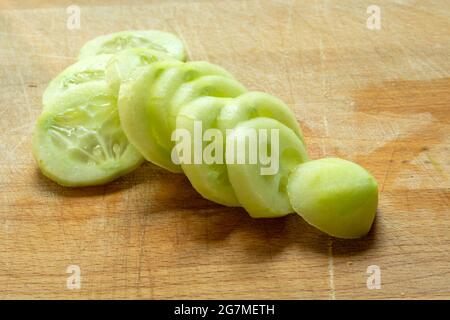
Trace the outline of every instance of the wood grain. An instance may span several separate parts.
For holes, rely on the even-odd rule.
[[[104,1],[76,1],[81,7],[81,30],[68,30],[66,8],[72,1],[21,1],[3,0],[0,9],[0,298],[282,298],[355,299],[450,298],[450,209],[450,58],[450,3],[446,1],[377,1],[382,13],[382,30],[368,30],[366,25],[368,1]],[[337,240],[319,232],[294,215],[274,220],[253,220],[240,209],[229,209],[202,199],[183,176],[168,173],[148,163],[133,173],[105,186],[81,189],[61,188],[39,174],[31,154],[30,135],[35,121],[41,110],[41,95],[50,79],[72,62],[82,44],[97,35],[125,29],[161,29],[177,33],[186,43],[191,59],[204,59],[221,65],[229,70],[250,89],[266,91],[282,98],[293,108],[305,132],[311,157],[338,156],[357,162],[369,169],[380,183],[380,204],[375,226],[366,238],[354,241]],[[81,290],[66,289],[66,267],[74,264],[81,267]],[[370,291],[366,285],[368,265],[378,265],[381,270],[382,288]]]

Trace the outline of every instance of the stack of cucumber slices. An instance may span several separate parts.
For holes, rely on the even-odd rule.
[[[194,188],[205,198],[226,206],[243,207],[253,218],[274,218],[296,212],[312,225],[333,236],[344,238],[359,238],[370,230],[375,216],[378,200],[378,192],[376,180],[362,167],[346,160],[331,158],[309,161],[303,134],[292,110],[280,100],[266,93],[249,91],[227,71],[216,65],[202,61],[185,62],[185,50],[181,41],[172,34],[154,30],[144,31],[128,31],[102,36],[90,41],[81,49],[78,62],[67,68],[51,81],[43,95],[43,111],[36,123],[33,139],[33,153],[43,174],[60,185],[74,187],[104,184],[132,171],[146,160],[175,173],[185,173]],[[278,170],[269,174],[262,174],[266,165],[258,157],[256,161],[228,161],[241,156],[233,149],[243,141],[245,150],[252,148],[245,142],[246,134],[251,131],[277,130],[277,136],[264,136],[267,154],[277,159]],[[195,136],[199,123],[204,134],[199,146],[196,139],[189,140],[188,146],[202,150],[212,149],[210,141],[223,137],[218,146],[223,146],[222,153],[215,150],[211,153],[216,161],[193,161],[179,161],[187,156],[174,137],[179,132]]]

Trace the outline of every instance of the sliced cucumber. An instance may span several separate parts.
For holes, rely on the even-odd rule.
[[[228,206],[240,206],[233,189],[228,178],[227,168],[225,164],[224,149],[225,142],[224,137],[217,127],[216,117],[220,114],[221,109],[230,99],[225,98],[205,97],[201,97],[185,105],[180,111],[177,117],[177,129],[185,129],[190,133],[191,139],[190,144],[191,158],[189,163],[182,163],[181,167],[195,189],[205,198],[220,204]],[[206,142],[200,137],[200,145],[202,156],[201,163],[196,164],[192,150],[196,150],[195,143],[196,137],[194,133],[196,129],[194,124],[201,122],[203,133],[210,129],[215,129],[220,135],[221,140],[217,141],[218,137],[210,137],[211,142]],[[212,147],[209,154],[216,158],[221,158],[219,163],[213,163],[203,157],[203,151],[207,150]],[[216,143],[221,145],[218,148],[213,145]]]
[[[186,59],[185,50],[182,41],[174,35],[170,33],[154,30],[137,30],[133,31],[124,31],[100,36],[88,42],[80,49],[79,59],[80,59],[101,54],[113,54],[125,49],[134,48],[147,48],[163,52],[173,57],[178,60],[184,61]]]
[[[341,238],[356,238],[361,237],[368,233],[375,218],[378,201],[378,189],[376,180],[363,168],[352,162],[336,158],[324,158],[299,165],[289,178],[287,190],[293,209],[310,224],[322,231],[333,236]]]
[[[72,89],[93,82],[105,82],[105,68],[113,56],[114,55],[105,54],[91,57],[81,60],[67,68],[51,81],[44,92],[42,101],[44,109],[54,101],[59,96]]]
[[[303,134],[292,110],[283,102],[278,98],[262,92],[249,92],[240,96],[223,108],[219,117],[218,118],[218,127],[222,130],[233,128],[240,122],[259,117],[271,118],[279,121],[293,130],[296,135],[304,142]]]
[[[160,142],[161,131],[166,129],[166,124],[167,120],[163,116],[159,118],[160,112],[156,113],[154,109],[161,108],[165,111],[166,102],[166,98],[164,94],[157,96],[153,93],[154,84],[161,75],[166,71],[183,63],[176,61],[164,61],[157,62],[148,67],[141,68],[134,79],[123,84],[120,89],[118,102],[120,119],[123,129],[131,143],[136,147],[147,160],[168,170],[174,172],[181,172],[181,168],[170,161],[167,161],[168,157],[166,153],[168,152]]]
[[[109,88],[106,83],[93,82],[65,93],[56,99],[40,116],[34,131],[33,140],[33,152],[41,170],[47,177],[64,186],[86,186],[102,184],[110,181],[133,170],[142,163],[143,159],[137,150],[130,144],[121,128],[116,102],[117,98],[110,94]]]
[[[237,81],[232,78],[225,77],[218,75],[212,75],[208,76],[205,76],[189,82],[187,82],[180,86],[172,98],[169,106],[170,114],[169,125],[171,130],[176,129],[176,118],[181,108],[187,103],[201,96],[209,96],[223,98],[234,98],[246,92],[245,87]]]
[[[183,84],[208,75],[219,75],[225,77],[232,77],[229,73],[220,67],[206,62],[191,62],[185,63],[177,62],[161,61],[143,69],[134,79],[121,86],[119,97],[119,111],[124,131],[131,142],[143,155],[146,159],[172,172],[182,172],[181,167],[172,161],[171,154],[174,144],[171,140],[172,130],[169,123],[170,109],[170,102],[177,91]]]
[[[286,190],[289,175],[294,168],[299,164],[309,160],[306,151],[302,142],[293,130],[276,120],[268,118],[261,117],[239,123],[232,132],[227,135],[227,139],[233,141],[235,147],[234,152],[234,157],[229,157],[230,153],[230,149],[228,141],[226,151],[228,175],[232,186],[238,199],[241,204],[253,218],[270,218],[283,216],[293,211],[287,195]],[[278,159],[279,169],[277,173],[272,175],[262,175],[262,164],[259,157],[256,164],[250,164],[247,156],[247,164],[238,164],[239,150],[236,149],[239,140],[248,135],[248,130],[254,130],[258,131],[261,129],[268,129],[267,138],[270,154],[274,159]],[[276,141],[272,141],[270,129],[278,129],[279,137],[279,148],[275,148]],[[245,151],[248,156],[249,150],[249,145],[247,142]]]
[[[141,67],[146,66],[157,61],[170,60],[175,60],[174,58],[160,51],[143,48],[133,48],[121,51],[113,56],[106,66],[106,79],[114,93],[118,94],[121,83],[132,78],[133,74]]]

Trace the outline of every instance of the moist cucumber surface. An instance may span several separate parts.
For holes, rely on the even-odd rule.
[[[205,97],[201,97],[185,105],[180,111],[177,117],[177,129],[183,129],[188,131],[191,138],[189,142],[189,146],[191,151],[189,163],[182,163],[181,167],[195,189],[205,198],[220,204],[228,206],[240,206],[230,182],[228,178],[227,168],[225,162],[225,137],[217,127],[217,123],[216,119],[219,114],[222,107],[231,100],[227,98]],[[207,141],[202,140],[196,142],[194,133],[199,122],[202,124],[202,130],[204,134],[212,133]],[[199,143],[200,149],[201,163],[195,163],[195,157],[193,153],[196,152],[196,148],[195,143]],[[206,159],[207,155],[211,159]]]
[[[109,54],[97,55],[99,56],[88,57],[75,63],[64,70],[50,82],[43,94],[42,102],[45,109],[57,98],[66,92],[78,87],[94,82],[105,82],[105,70],[108,63],[113,56]]]
[[[101,54],[113,54],[125,49],[134,48],[146,48],[160,51],[169,55],[178,60],[184,61],[186,58],[185,50],[182,41],[177,37],[171,33],[155,30],[129,30],[100,36],[89,41],[82,47],[78,58],[80,59]]]
[[[147,160],[173,172],[182,172],[181,166],[172,162],[171,153],[175,144],[171,139],[173,131],[170,124],[171,106],[171,101],[181,86],[205,76],[214,75],[231,79],[232,77],[228,72],[216,65],[201,61],[184,63],[178,62],[161,61],[143,69],[134,79],[122,85],[119,95],[119,111],[123,127],[126,135]],[[184,103],[191,101],[187,97]],[[183,104],[181,100],[177,100],[179,104]]]
[[[199,97],[206,96],[225,98],[234,98],[246,92],[245,87],[237,81],[232,78],[226,77],[219,75],[208,75],[182,84],[175,93],[169,104],[169,126],[172,131],[176,128],[176,119],[181,108],[187,103]]]
[[[102,184],[113,180],[131,171],[141,164],[143,159],[137,150],[130,144],[121,128],[117,107],[117,98],[110,94],[109,86],[105,83],[93,82],[88,85],[76,88],[58,97],[38,119],[33,136],[33,153],[41,170],[47,177],[64,186],[86,186]]]
[[[234,139],[235,149],[234,164],[227,160],[228,177],[234,190],[238,200],[251,216],[255,218],[271,218],[283,216],[293,212],[286,190],[289,175],[294,168],[299,164],[309,160],[303,143],[293,130],[276,120],[262,117],[258,117],[238,124],[231,133],[227,135],[227,139]],[[248,160],[246,165],[237,163],[238,151],[236,147],[238,144],[238,139],[243,139],[249,130],[257,130],[264,129],[268,130],[268,140],[270,155],[279,160],[279,169],[276,174],[268,175],[261,175],[261,169],[262,165],[258,158],[257,164],[250,164]],[[270,129],[278,129],[279,137],[279,148],[276,148],[275,142],[270,139]],[[230,151],[230,147],[226,147],[226,152],[228,157]],[[248,153],[248,144],[246,144],[246,150]]]
[[[146,66],[158,61],[169,60],[177,60],[163,52],[151,49],[143,48],[131,48],[119,52],[112,57],[108,62],[106,66],[105,73],[106,79],[114,93],[118,94],[121,83],[132,78],[134,73],[141,67]]]
[[[241,122],[259,117],[271,118],[279,121],[294,131],[295,134],[304,142],[303,134],[293,112],[287,105],[277,98],[266,93],[253,91],[243,94],[232,101],[223,108],[217,120],[219,128],[222,130],[233,128]]]
[[[375,216],[378,202],[378,188],[376,180],[362,167],[349,161],[337,158],[324,158],[299,165],[291,175],[288,182],[288,193],[290,201],[294,210],[310,224],[322,231],[336,237],[343,238],[360,238],[369,232]]]
[[[155,95],[153,88],[156,81],[168,70],[183,63],[176,61],[164,61],[157,62],[148,67],[142,68],[137,76],[131,81],[125,83],[121,86],[119,94],[118,103],[119,113],[123,130],[132,144],[139,150],[146,160],[173,172],[181,172],[181,168],[170,161],[170,151],[165,148],[164,141],[161,140],[161,136],[166,137],[169,133],[166,125],[167,120],[164,114],[166,110],[167,100],[163,91]],[[163,109],[158,112],[158,108]]]

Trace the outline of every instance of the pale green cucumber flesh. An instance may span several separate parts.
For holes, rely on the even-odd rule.
[[[137,150],[130,144],[121,128],[116,102],[117,98],[109,94],[109,89],[106,83],[92,83],[83,87],[77,88],[60,96],[50,105],[48,110],[43,112],[37,122],[33,137],[33,153],[41,170],[47,177],[64,186],[87,186],[107,183],[133,170],[142,163],[143,159]]]
[[[376,212],[378,201],[378,188],[376,180],[363,168],[356,164],[346,160],[335,158],[324,158],[299,165],[291,175],[288,182],[288,193],[290,201],[295,211],[309,223],[325,233],[341,238],[359,238],[368,233],[372,225]]]
[[[240,206],[229,180],[224,156],[225,146],[224,136],[216,126],[216,117],[219,115],[221,108],[230,100],[225,98],[205,97],[201,97],[184,106],[180,111],[177,118],[177,130],[184,129],[190,133],[190,140],[188,144],[191,155],[189,159],[189,163],[182,163],[181,167],[195,189],[205,198],[220,204],[228,206]],[[212,141],[204,141],[202,134],[199,138],[194,132],[196,122],[202,124],[202,133],[205,134],[212,131],[209,129],[215,129],[216,135],[209,137]],[[195,143],[199,147],[200,163],[195,163],[194,153],[196,149]],[[210,159],[203,158],[204,153],[210,155]],[[176,146],[184,149],[183,143]],[[220,150],[222,153],[220,157]]]
[[[164,64],[170,65],[170,62],[162,61],[153,64],[140,73],[136,78],[129,81],[121,87],[119,98],[119,108],[124,130],[130,140],[143,155],[148,160],[172,172],[182,172],[181,167],[173,162],[171,156],[174,143],[171,139],[173,130],[170,126],[170,101],[182,85],[208,75],[214,75],[218,74],[224,77],[230,77],[229,73],[217,66],[206,62],[173,63],[170,67],[160,68]]]
[[[178,60],[184,61],[186,58],[185,50],[182,41],[173,34],[156,30],[133,30],[129,31],[124,31],[100,36],[89,41],[80,49],[79,59],[100,54],[114,54],[123,50],[133,48],[147,48],[163,52]]]
[[[171,100],[169,107],[169,111],[170,115],[169,124],[170,129],[175,129],[176,125],[176,118],[181,108],[187,103],[199,97],[208,96],[222,98],[234,98],[246,92],[245,87],[237,81],[232,78],[229,78],[218,75],[207,75],[181,85],[176,92]]]
[[[291,109],[283,102],[277,98],[266,93],[260,92],[248,92],[238,97],[222,109],[221,113],[218,119],[218,125],[221,130],[225,130],[228,128],[233,128],[241,122],[255,118],[260,117],[272,118],[282,123],[293,130],[298,137],[305,143],[301,129]]]
[[[77,87],[92,83],[93,82],[105,82],[105,70],[108,63],[114,55],[103,54],[105,55],[102,55],[91,57],[81,60],[70,66],[65,69],[50,82],[43,94],[42,102],[45,110],[54,100],[67,91],[69,91]]]
[[[227,135],[227,139],[233,139],[235,146],[235,157],[233,163],[227,162],[228,176],[237,197],[241,204],[253,218],[271,218],[283,216],[293,212],[286,192],[286,188],[289,175],[294,168],[299,164],[309,160],[304,145],[297,135],[289,128],[280,122],[269,118],[256,118],[254,119],[242,122],[238,125]],[[238,154],[237,146],[239,137],[243,137],[248,129],[257,131],[261,129],[267,130],[267,136],[270,137],[272,129],[278,130],[279,138],[279,149],[275,148],[270,140],[270,148],[274,161],[279,160],[279,170],[274,175],[261,175],[261,169],[262,165],[259,161],[255,164],[238,164],[236,158]],[[227,156],[231,149],[227,147],[226,151]],[[250,150],[247,143],[246,151]],[[276,155],[278,149],[278,158]]]
[[[172,172],[182,172],[181,168],[170,160],[170,151],[160,141],[159,136],[161,131],[165,130],[166,126],[164,125],[167,121],[163,111],[165,110],[165,97],[164,92],[155,93],[153,88],[155,83],[166,72],[183,63],[175,61],[161,61],[141,69],[138,73],[135,78],[123,84],[120,89],[118,103],[119,111],[122,127],[129,140],[141,153],[147,160]],[[162,111],[156,112],[160,107]]]
[[[169,60],[175,60],[174,58],[160,51],[144,48],[132,48],[121,51],[114,55],[108,63],[105,71],[106,79],[112,90],[114,92],[118,94],[121,83],[131,79],[138,70],[140,68],[151,64],[158,61]]]

